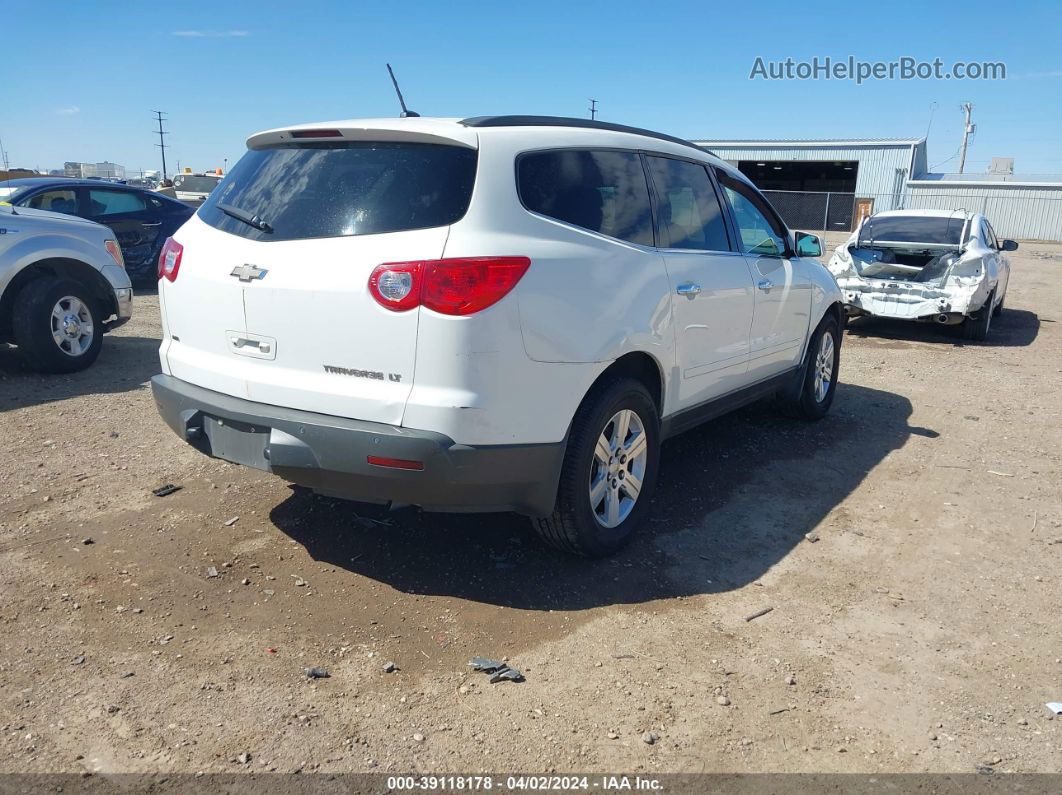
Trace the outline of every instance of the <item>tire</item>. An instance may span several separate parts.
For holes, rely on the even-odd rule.
[[[619,378],[594,389],[580,408],[573,421],[565,454],[554,512],[549,517],[531,519],[535,529],[547,543],[563,551],[591,558],[612,554],[627,544],[644,521],[655,489],[659,462],[660,426],[657,408],[645,386],[632,378]],[[631,485],[639,480],[641,484],[633,499]],[[625,439],[619,439],[625,423],[628,429]]]
[[[976,317],[967,317],[962,323],[962,334],[965,339],[973,341],[986,341],[990,330],[992,317],[995,313],[991,307],[994,300],[994,290],[988,297],[984,305],[978,312]]]
[[[833,402],[839,372],[841,333],[836,317],[831,313],[825,316],[811,336],[799,380],[792,389],[777,396],[781,412],[790,417],[812,421],[821,419],[829,410]]]
[[[101,349],[103,332],[98,304],[86,287],[79,282],[67,279],[56,280],[46,277],[36,279],[25,286],[16,299],[13,314],[14,337],[21,356],[29,367],[38,371],[54,373],[68,373],[85,369],[95,361]]]

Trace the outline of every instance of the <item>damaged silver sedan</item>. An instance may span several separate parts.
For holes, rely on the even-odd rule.
[[[1005,252],[1017,250],[1017,242],[997,239],[986,217],[961,211],[927,210],[899,210],[882,212],[868,218],[850,238],[836,249],[828,265],[843,293],[849,317],[867,315],[961,326],[966,339],[985,340],[993,317],[1002,310],[1010,274],[1010,264]]]

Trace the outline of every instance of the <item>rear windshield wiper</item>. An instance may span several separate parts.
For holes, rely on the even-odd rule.
[[[227,215],[247,224],[258,230],[266,232],[273,232],[272,227],[257,215],[249,213],[236,207],[223,203],[217,203],[217,208]]]

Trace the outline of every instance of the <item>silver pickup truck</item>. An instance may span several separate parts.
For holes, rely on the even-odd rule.
[[[74,216],[0,204],[0,343],[15,343],[29,367],[46,372],[71,372],[87,368],[99,355],[103,334],[127,322],[131,317],[133,293],[120,248],[109,228]]]

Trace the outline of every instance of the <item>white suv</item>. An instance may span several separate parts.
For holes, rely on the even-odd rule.
[[[775,395],[789,412],[813,420],[825,415],[832,401],[838,371],[843,303],[834,278],[818,260],[822,245],[816,236],[790,233],[762,195],[733,167],[687,141],[630,127],[553,117],[482,117],[459,120],[416,118],[343,121],[270,130],[250,137],[249,150],[199,210],[163,248],[159,273],[164,335],[153,391],[160,413],[177,433],[206,454],[268,471],[329,496],[438,511],[516,511],[530,516],[542,536],[557,547],[590,556],[611,553],[629,539],[650,508],[662,440],[757,398]]]

